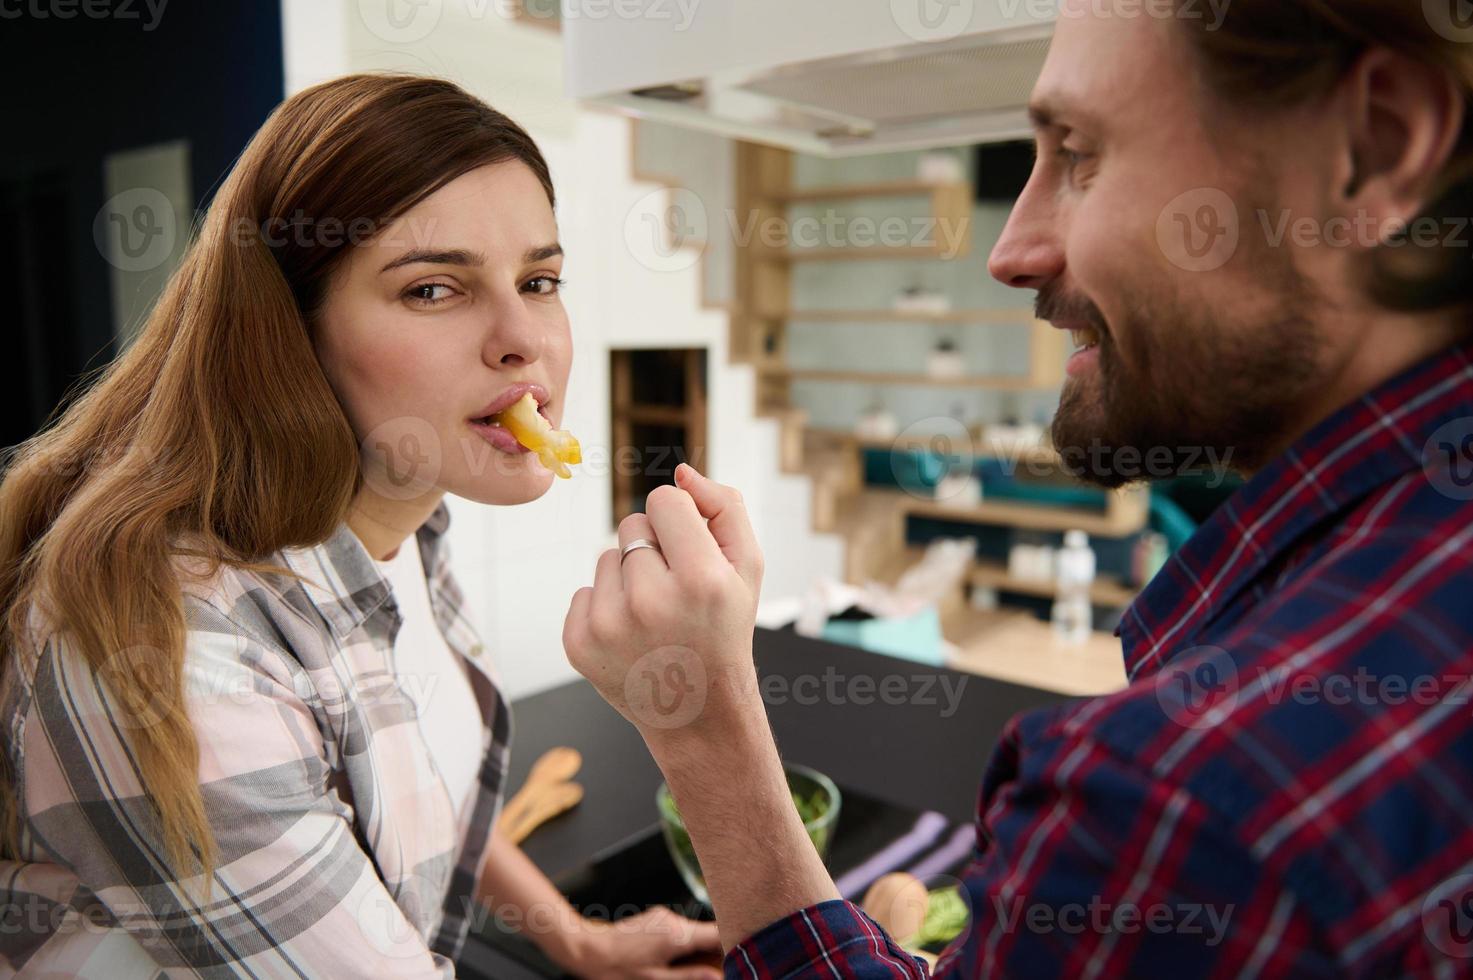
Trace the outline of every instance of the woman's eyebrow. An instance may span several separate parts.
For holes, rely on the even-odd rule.
[[[460,266],[475,266],[484,265],[486,260],[483,254],[462,249],[427,249],[419,248],[403,253],[388,263],[380,270],[381,274],[406,265],[418,263],[455,265]]]
[[[381,274],[409,264],[442,264],[462,266],[475,266],[484,265],[486,261],[484,254],[463,249],[431,249],[419,248],[405,252],[382,267]],[[528,249],[523,256],[523,264],[531,264],[565,254],[561,244],[554,243]]]
[[[553,243],[553,244],[535,247],[524,253],[523,260],[524,264],[531,264],[565,254],[561,244]]]

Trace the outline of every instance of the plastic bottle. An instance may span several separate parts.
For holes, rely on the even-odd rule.
[[[1056,633],[1060,638],[1072,643],[1084,643],[1088,639],[1093,626],[1092,619],[1091,590],[1096,575],[1096,557],[1083,530],[1070,530],[1065,536],[1065,542],[1057,557],[1056,596],[1052,607],[1051,620]]]

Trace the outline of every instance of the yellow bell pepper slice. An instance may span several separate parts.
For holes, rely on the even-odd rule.
[[[581,448],[577,439],[569,432],[553,429],[550,423],[538,412],[536,398],[529,392],[509,408],[495,415],[492,420],[508,430],[521,445],[537,455],[542,464],[561,478],[571,478],[571,472],[567,464],[581,464]]]

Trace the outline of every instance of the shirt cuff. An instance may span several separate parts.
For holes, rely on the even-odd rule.
[[[856,905],[846,901],[833,900],[812,906],[768,926],[733,948],[725,957],[725,977],[757,980],[794,975],[816,975],[807,971],[821,967],[822,975],[843,977],[876,975],[875,966],[884,967],[883,976],[921,978],[928,976],[923,962],[906,953]]]

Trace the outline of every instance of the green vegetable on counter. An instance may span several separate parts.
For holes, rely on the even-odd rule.
[[[957,888],[954,886],[931,891],[922,928],[911,944],[917,947],[942,946],[949,944],[965,930],[969,921],[969,911]]]

